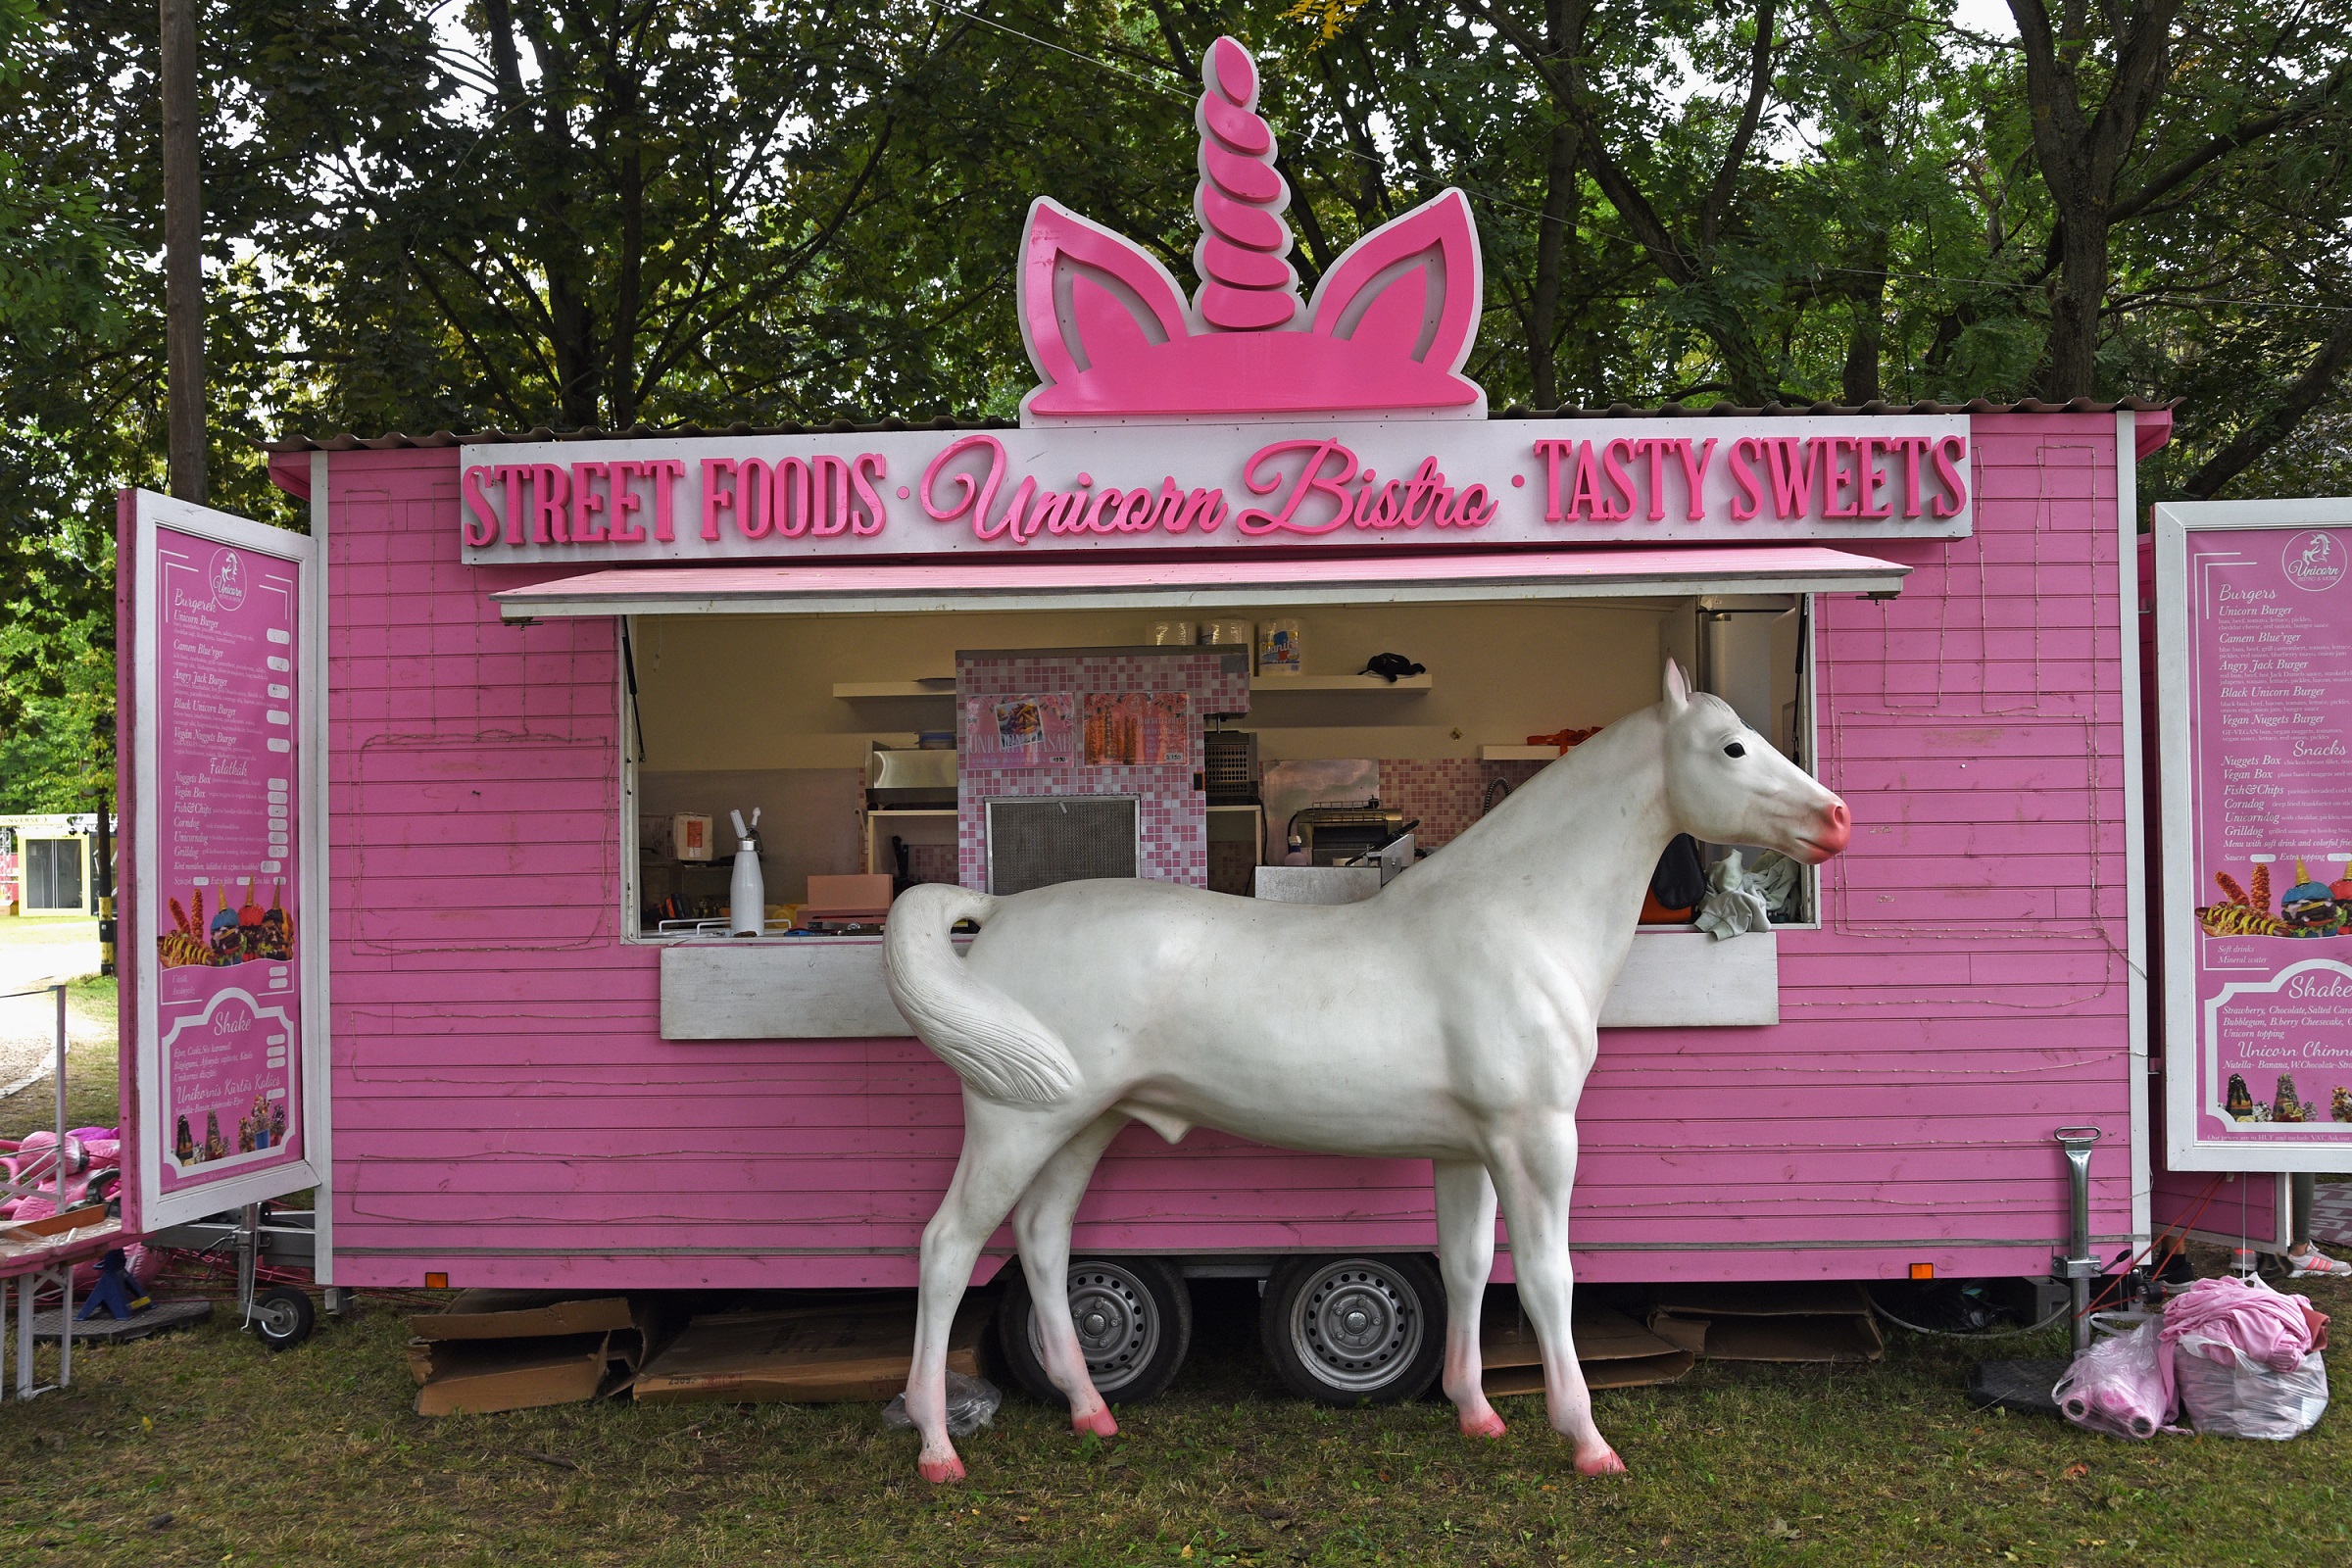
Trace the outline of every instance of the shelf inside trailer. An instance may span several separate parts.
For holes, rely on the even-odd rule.
[[[1389,681],[1380,676],[1363,674],[1274,676],[1253,676],[1250,681],[1251,693],[1425,692],[1434,689],[1434,678],[1427,673]],[[956,683],[953,675],[883,681],[847,681],[832,683],[832,696],[838,700],[853,701],[899,699],[944,699],[956,696]]]

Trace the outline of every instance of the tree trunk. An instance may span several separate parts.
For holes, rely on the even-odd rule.
[[[2049,332],[2041,378],[2042,396],[2055,403],[2097,394],[2097,360],[2103,300],[2108,274],[2109,226],[2105,200],[2085,194],[2077,197],[2061,219],[2060,244],[2061,269],[2051,296]]]
[[[1849,273],[1846,291],[1850,314],[1847,352],[1841,379],[1841,399],[1845,404],[1858,407],[1882,396],[1881,368],[1888,240],[1883,229],[1869,233],[1858,275]]]
[[[201,100],[198,83],[197,0],[160,0],[162,129],[165,201],[169,486],[174,498],[202,505],[208,493],[205,405],[205,315],[202,259],[203,218],[199,138]]]
[[[1537,256],[1537,270],[1531,316],[1529,353],[1534,407],[1545,410],[1560,406],[1555,361],[1564,256],[1577,210],[1577,136],[1573,125],[1564,122],[1554,125],[1550,138],[1546,192],[1542,214]]]
[[[2111,27],[2112,58],[2107,61],[2100,102],[2087,116],[2081,95],[2080,66],[2092,57],[2092,7],[2071,0],[2054,29],[2044,0],[2009,0],[2025,64],[2034,152],[2053,209],[2061,272],[2051,299],[2050,329],[2039,377],[2042,395],[2053,402],[2091,396],[2097,391],[2096,354],[2118,180],[2163,89],[2171,27],[2182,0],[2132,0],[2128,17],[2119,7],[2096,15]]]

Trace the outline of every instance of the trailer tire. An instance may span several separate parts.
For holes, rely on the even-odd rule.
[[[1074,1259],[1067,1275],[1073,1316],[1096,1389],[1108,1403],[1133,1404],[1155,1398],[1169,1388],[1189,1351],[1193,1323],[1189,1290],[1175,1269],[1157,1258],[1120,1256]],[[1026,1274],[1016,1261],[1008,1270],[1010,1281],[998,1312],[998,1344],[1011,1377],[1032,1396],[1048,1404],[1067,1403],[1045,1371]]]
[[[1302,1397],[1332,1405],[1401,1403],[1422,1396],[1437,1376],[1443,1354],[1446,1321],[1444,1294],[1433,1266],[1418,1254],[1372,1256],[1300,1255],[1278,1263],[1267,1283],[1260,1310],[1261,1343],[1283,1382]]]
[[[307,1293],[295,1286],[276,1286],[255,1299],[250,1322],[256,1334],[270,1349],[278,1350],[293,1348],[309,1338],[316,1324],[316,1308]]]

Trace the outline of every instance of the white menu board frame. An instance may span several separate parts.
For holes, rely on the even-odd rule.
[[[137,1182],[125,1222],[150,1231],[326,1184],[328,1020],[324,1003],[328,918],[322,732],[323,628],[318,615],[318,544],[313,538],[144,490],[130,490],[124,497],[130,526],[126,693],[129,775],[123,925],[118,951],[128,956],[133,994],[125,999],[123,1037],[131,1045]],[[296,827],[288,852],[294,893],[292,965],[296,996],[292,1092],[297,1158],[272,1161],[223,1158],[218,1178],[175,1170],[172,1191],[165,1191],[163,1163],[176,1134],[168,1117],[163,1067],[161,938],[175,929],[165,872],[171,782],[162,775],[163,741],[172,696],[162,686],[161,650],[163,626],[161,531],[165,528],[291,569],[295,622],[286,647],[294,687],[288,738],[293,742],[290,797]]]
[[[2339,531],[2331,577],[2352,576],[2352,498],[2301,498],[2232,502],[2160,504],[2153,511],[2158,766],[2161,796],[2164,1097],[2169,1168],[2180,1171],[2333,1171],[2352,1168],[2352,1122],[2331,1119],[2330,1081],[2311,1072],[2296,1091],[2317,1097],[2316,1119],[2307,1122],[2248,1121],[2226,1114],[2219,1010],[2233,990],[2272,992],[2301,971],[2345,970],[2343,985],[2352,986],[2352,937],[2317,942],[2242,940],[2207,933],[2196,911],[2227,900],[2227,889],[2208,896],[2204,859],[2213,858],[2200,833],[2196,785],[2224,740],[2199,717],[2202,665],[2217,656],[2192,635],[2204,595],[2189,564],[2198,535],[2253,530],[2281,549],[2306,530]],[[2352,648],[2352,581],[2339,592],[2286,608],[2325,611]],[[2200,982],[2210,950],[2219,973],[2226,943],[2248,977],[2205,998]],[[2283,862],[2263,861],[2279,908],[2293,875],[2293,855]],[[2287,851],[2352,848],[2352,816],[2341,834],[2347,845],[2287,845]],[[2274,789],[2267,772],[2260,787]]]

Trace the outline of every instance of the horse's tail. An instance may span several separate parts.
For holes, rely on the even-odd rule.
[[[910,889],[896,900],[885,926],[886,972],[891,999],[930,1049],[982,1097],[1004,1102],[1051,1104],[1067,1098],[1078,1086],[1077,1063],[1056,1034],[1017,1001],[973,978],[949,938],[954,923],[966,917],[984,925],[1000,902],[997,898],[948,884],[923,884]]]

